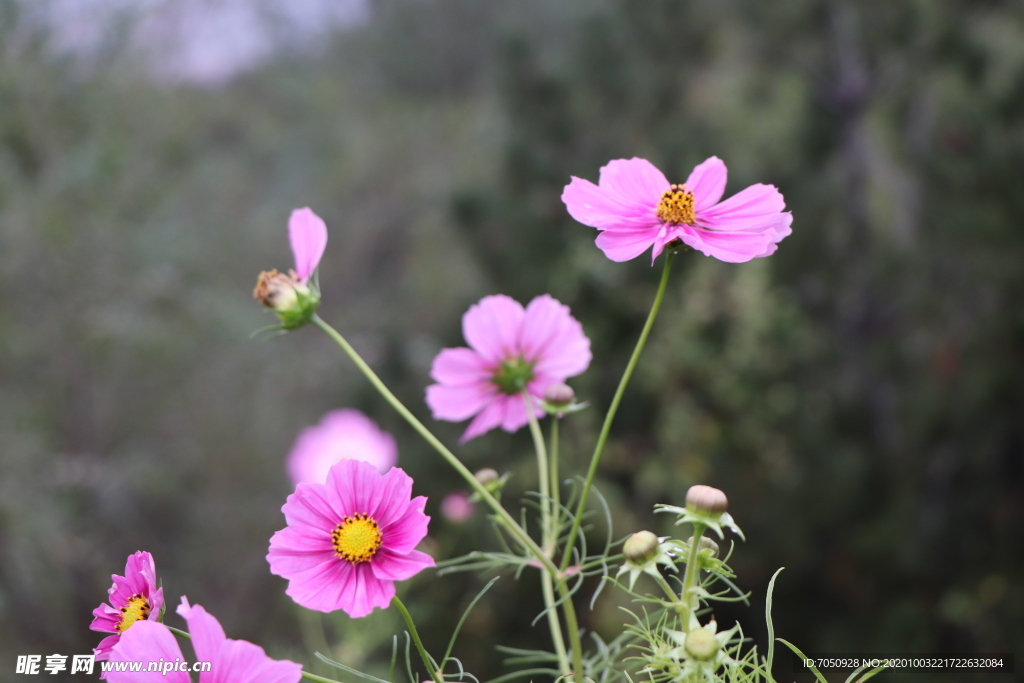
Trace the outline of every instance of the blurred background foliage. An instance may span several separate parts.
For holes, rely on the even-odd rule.
[[[282,462],[297,431],[334,407],[359,407],[398,437],[402,465],[431,499],[431,549],[440,557],[495,545],[486,519],[458,525],[440,518],[437,501],[461,484],[372,391],[329,341],[311,329],[261,342],[249,333],[271,321],[249,297],[259,270],[289,265],[285,227],[291,208],[310,205],[332,231],[322,268],[323,316],[342,330],[410,407],[452,445],[464,426],[432,423],[422,399],[431,360],[440,347],[462,345],[459,317],[479,297],[502,291],[524,301],[547,291],[570,306],[593,341],[596,362],[574,385],[596,407],[566,421],[566,465],[580,471],[655,290],[658,273],[645,259],[613,264],[592,245],[594,231],[570,220],[558,196],[572,174],[593,180],[609,158],[645,156],[678,181],[707,156],[718,155],[730,166],[729,195],[756,181],[778,185],[794,215],[794,232],[771,258],[736,266],[689,253],[679,259],[662,314],[615,425],[598,480],[621,536],[641,528],[669,532],[651,505],[681,502],[689,484],[707,483],[724,489],[747,536],[732,558],[753,605],[717,613],[720,624],[737,618],[764,648],[763,602],[768,578],[784,565],[775,595],[776,632],[808,651],[1013,652],[1024,640],[1024,176],[1024,5],[1006,0],[930,2],[701,0],[480,2],[473,0],[375,0],[364,23],[338,29],[315,50],[291,49],[223,83],[199,85],[150,78],[113,25],[106,47],[88,61],[51,49],[51,34],[8,0],[0,8],[0,648],[8,672],[17,654],[86,653],[98,638],[87,625],[127,554],[141,548],[153,552],[172,608],[183,594],[218,615],[230,636],[258,641],[273,655],[308,662],[317,647],[354,666],[385,667],[397,621],[388,611],[354,623],[342,614],[321,618],[294,607],[263,558],[289,487]],[[534,576],[500,580],[472,615],[455,654],[482,679],[504,671],[493,643],[535,648],[545,643]],[[483,580],[425,574],[401,587],[435,651]],[[515,501],[534,483],[529,438],[499,431],[457,449],[469,465],[514,473],[505,501]],[[608,638],[622,628],[621,600],[607,590],[582,622]],[[887,680],[966,680],[961,676],[887,674]]]

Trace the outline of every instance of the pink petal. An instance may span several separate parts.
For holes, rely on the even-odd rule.
[[[398,553],[408,553],[426,537],[430,517],[424,514],[426,497],[420,496],[411,500],[402,517],[382,526],[382,546]]]
[[[117,626],[120,622],[122,617],[120,611],[105,603],[94,609],[93,613],[94,619],[89,628],[95,631],[111,633],[117,633]]]
[[[430,375],[435,381],[444,384],[464,384],[475,383],[489,380],[494,374],[494,363],[485,361],[480,355],[471,349],[463,347],[443,349],[434,359]]]
[[[491,400],[476,416],[460,439],[459,443],[464,443],[502,424],[505,419],[505,414],[507,407],[506,394],[496,394]]]
[[[305,283],[316,269],[325,251],[327,240],[327,230],[324,221],[307,207],[294,210],[291,215],[289,222],[289,236],[295,261],[295,269],[301,282]]]
[[[345,594],[355,589],[355,565],[336,557],[332,557],[320,564],[298,573],[285,577],[290,580],[286,593],[297,603],[305,608],[326,612],[335,611],[342,608],[342,604],[347,604]],[[272,573],[278,573],[272,569]]]
[[[635,157],[631,159],[619,159],[610,161],[607,165],[601,168],[599,184],[601,188],[613,191],[628,204],[656,207],[662,193],[670,188],[670,184],[662,172],[647,160]]]
[[[721,198],[724,193],[727,180],[727,169],[724,163],[718,158],[713,156],[694,168],[685,183],[686,187],[694,196],[696,211],[700,212],[716,204]]]
[[[773,185],[756,184],[746,188],[723,202],[706,209],[698,209],[697,221],[700,225],[720,230],[728,230],[730,224],[778,213],[785,208],[784,198]]]
[[[375,577],[368,562],[350,566],[350,581],[345,590],[338,594],[337,606],[333,609],[343,609],[351,618],[359,618],[367,615],[372,612],[374,608],[387,608],[395,594],[394,582],[379,579]]]
[[[118,642],[110,653],[110,662],[144,662],[143,669],[147,668],[149,661],[183,661],[184,657],[175,637],[166,626],[157,622],[139,621],[122,634]],[[105,678],[112,683],[190,683],[188,673],[178,671],[168,672],[166,676],[160,671],[143,671],[137,672],[127,672],[108,671]]]
[[[524,314],[524,309],[519,303],[505,295],[493,295],[484,298],[470,308],[463,317],[463,333],[467,343],[487,361],[498,362],[518,354],[517,345],[520,325]]]
[[[658,225],[643,230],[631,231],[605,231],[600,233],[594,242],[611,261],[623,262],[637,257],[653,245],[658,237],[662,225]]]
[[[687,226],[680,226],[683,230],[681,237],[684,243],[705,254],[726,262],[737,263],[745,262],[770,253],[771,235],[763,233],[759,234],[742,232],[718,232]]]
[[[182,596],[181,601],[176,611],[186,621],[194,650],[198,661],[211,661],[215,660],[220,649],[226,638],[224,630],[216,618],[211,615],[200,605],[190,606],[186,597]]]
[[[561,198],[571,216],[580,223],[604,230],[645,229],[658,222],[655,212],[660,194],[668,185],[652,197],[647,198],[643,203],[633,203],[624,199],[617,193],[607,188],[599,187],[584,179],[573,177],[570,182],[564,189]]]
[[[111,635],[102,639],[93,650],[96,661],[99,661],[108,659],[113,647],[119,642],[120,634],[116,635]]]
[[[570,309],[547,294],[536,297],[528,306],[522,327],[520,344],[526,358],[535,362],[534,373],[552,375],[555,384],[585,371],[591,360],[590,341],[583,332],[582,326],[570,313]]]
[[[426,388],[426,401],[431,410],[434,419],[458,422],[469,418],[481,411],[492,399],[497,392],[497,387],[488,381],[474,384],[460,385],[447,385],[439,384],[431,385]]]
[[[287,578],[316,566],[335,557],[331,536],[327,530],[314,530],[310,527],[302,526],[290,526],[276,532],[271,538],[267,558],[272,573]]]
[[[413,483],[412,478],[400,468],[394,468],[383,476],[383,480],[379,490],[379,496],[372,509],[367,512],[377,523],[382,528],[402,518],[405,514],[410,505]]]
[[[428,555],[419,551],[412,550],[405,554],[396,553],[383,547],[375,556],[370,564],[375,577],[382,580],[398,581],[408,579],[426,568],[435,567],[435,560]]]
[[[507,395],[503,397],[506,402],[506,407],[501,425],[502,429],[507,432],[512,433],[528,424],[529,420],[524,399],[522,395]]]
[[[288,526],[304,526],[316,529],[333,529],[349,513],[335,508],[324,484],[312,483],[300,483],[293,494],[289,495],[282,509]]]
[[[211,671],[201,673],[199,683],[297,683],[302,677],[302,666],[294,662],[274,660],[267,656],[263,648],[247,641],[230,639],[223,643],[215,659],[211,660]],[[202,661],[197,655],[198,661]]]
[[[341,512],[346,517],[361,513],[368,514],[375,508],[380,495],[381,477],[373,467],[365,462],[353,460],[343,460],[331,467],[327,483],[327,493],[333,507]]]

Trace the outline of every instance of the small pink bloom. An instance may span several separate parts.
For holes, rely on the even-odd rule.
[[[450,521],[457,523],[463,523],[467,521],[472,517],[475,505],[469,499],[469,495],[462,491],[454,491],[446,496],[441,503],[441,512],[444,517]]]
[[[529,419],[521,392],[525,391],[541,401],[546,389],[586,370],[591,359],[590,343],[579,322],[572,317],[568,307],[546,294],[534,298],[526,308],[506,295],[488,296],[470,308],[463,317],[463,334],[470,347],[443,349],[433,361],[431,377],[439,383],[426,387],[426,400],[436,420],[461,421],[475,416],[460,441],[465,442],[496,427],[512,433],[527,424]],[[540,418],[545,413],[537,407],[534,413]]]
[[[610,260],[624,261],[634,258],[653,246],[652,261],[670,244],[680,242],[725,262],[744,262],[774,253],[778,242],[791,233],[792,215],[784,211],[784,198],[773,185],[753,184],[725,201],[720,201],[725,189],[727,173],[726,165],[716,157],[711,157],[695,168],[683,185],[671,185],[661,172],[647,160],[638,158],[612,160],[600,170],[599,185],[574,177],[564,190],[562,199],[573,219],[600,230],[596,243]]]
[[[112,648],[127,630],[144,620],[159,621],[164,602],[162,588],[158,588],[154,560],[149,552],[138,551],[127,558],[124,576],[112,575],[113,585],[108,591],[109,603],[102,604],[93,611],[94,619],[90,626],[91,630],[115,634],[102,639],[94,650],[97,660],[107,659]]]
[[[317,425],[303,429],[296,440],[288,457],[287,468],[293,483],[308,482],[324,483],[331,466],[343,459],[362,460],[371,463],[382,475],[397,463],[397,448],[394,438],[361,412],[349,408],[328,412]]]
[[[300,483],[282,508],[288,526],[273,535],[267,557],[273,573],[289,580],[287,594],[301,606],[325,612],[342,609],[352,617],[364,617],[376,607],[386,608],[395,594],[394,582],[407,579],[435,563],[431,557],[414,549],[426,534],[429,517],[423,513],[426,497],[411,498],[413,481],[401,468],[392,468],[383,476],[369,463],[357,460],[342,460],[331,467],[326,483]]]
[[[227,639],[219,622],[200,605],[190,606],[184,596],[176,612],[186,620],[197,662],[210,662],[210,670],[199,673],[198,683],[296,683],[302,678],[302,668],[300,664],[286,660],[274,660],[267,656],[263,648],[243,640]],[[113,683],[192,683],[189,675],[181,670],[145,671],[148,662],[165,662],[172,663],[186,661],[174,634],[163,624],[152,622],[138,624],[122,637],[111,653],[110,662],[143,662],[143,672],[107,672],[107,679]]]
[[[325,251],[328,236],[325,222],[309,208],[305,207],[292,212],[289,222],[289,235],[291,246],[295,260],[295,270],[300,283],[305,284],[316,269]]]

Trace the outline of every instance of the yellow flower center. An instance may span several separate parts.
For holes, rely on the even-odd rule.
[[[693,194],[682,184],[678,185],[674,184],[662,194],[656,212],[658,218],[666,223],[694,225],[695,221],[695,202]]]
[[[358,513],[352,516],[345,517],[343,522],[336,527],[332,533],[333,546],[338,556],[354,564],[371,560],[382,544],[382,534],[377,522],[364,513]]]
[[[119,608],[123,615],[116,628],[119,633],[123,633],[137,621],[147,619],[151,609],[149,602],[146,598],[138,594],[134,594],[129,599],[126,605]]]

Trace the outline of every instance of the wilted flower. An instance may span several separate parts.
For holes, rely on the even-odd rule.
[[[302,668],[300,664],[286,660],[274,660],[267,656],[263,648],[244,640],[227,639],[219,622],[200,605],[190,606],[184,596],[176,612],[186,620],[197,662],[209,662],[209,670],[200,672],[198,683],[297,683],[302,677]],[[186,661],[175,636],[163,623],[147,622],[138,624],[122,637],[109,656],[112,662],[148,662],[168,665]],[[132,683],[164,681],[168,683],[192,683],[188,673],[165,665],[165,670],[146,673],[127,671],[109,671],[106,676],[111,683]]]
[[[127,558],[124,576],[112,575],[113,585],[108,591],[109,603],[102,604],[93,611],[94,619],[90,626],[91,630],[116,634],[104,638],[94,650],[97,660],[107,659],[111,650],[125,632],[139,622],[149,620],[155,621],[160,619],[164,603],[162,588],[158,588],[154,561],[150,552],[138,551]]]
[[[394,581],[407,579],[435,563],[431,557],[414,549],[426,534],[429,517],[423,513],[426,497],[411,498],[413,481],[401,468],[393,468],[383,475],[367,462],[356,460],[342,460],[331,467],[326,483],[300,483],[282,508],[289,526],[273,534],[267,558],[273,573],[289,580],[287,594],[304,607],[326,612],[342,609],[352,617],[364,617],[376,607],[386,608],[395,594]]]
[[[378,427],[376,423],[359,411],[350,409],[341,409],[326,413],[317,425],[307,427],[300,432],[288,456],[287,469],[293,483],[308,482],[324,483],[331,466],[343,459],[361,460],[371,463],[382,475],[397,463],[397,447],[393,437]]]
[[[284,329],[294,329],[308,322],[315,313],[320,302],[320,293],[315,283],[310,281],[323,255],[327,241],[327,231],[324,222],[309,207],[293,210],[289,223],[289,236],[296,266],[286,274],[273,270],[260,273],[253,295],[260,303],[276,312]]]
[[[784,211],[784,198],[773,185],[755,184],[724,201],[719,202],[725,190],[727,171],[725,164],[715,156],[696,166],[683,185],[670,184],[662,172],[647,160],[638,158],[613,160],[601,169],[598,185],[576,177],[564,188],[562,199],[573,219],[601,230],[596,243],[610,260],[623,261],[634,258],[653,246],[652,261],[667,247],[684,244],[722,261],[743,262],[775,253],[777,243],[791,233],[792,214]]]
[[[584,371],[591,361],[590,340],[584,335],[581,324],[572,317],[567,307],[547,294],[534,298],[526,308],[506,295],[488,296],[470,308],[463,317],[463,334],[470,347],[444,349],[434,360],[430,376],[439,383],[427,387],[426,399],[436,420],[461,421],[475,416],[461,439],[462,443],[499,426],[507,432],[514,432],[528,423],[529,417],[521,395],[523,391],[541,401],[546,389]],[[538,418],[544,414],[539,406],[534,409]]]

